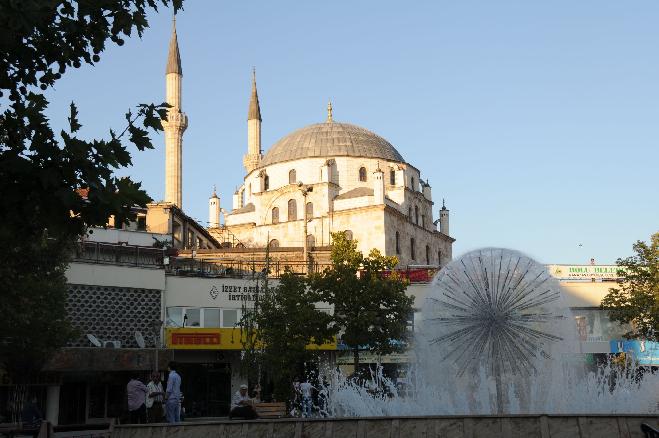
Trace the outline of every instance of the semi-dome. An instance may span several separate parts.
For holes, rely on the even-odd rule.
[[[328,122],[310,125],[295,131],[279,140],[270,148],[261,161],[260,166],[266,166],[281,162],[312,157],[337,157],[342,156],[376,158],[399,162],[405,162],[400,154],[387,140],[368,130],[352,124],[328,121]]]

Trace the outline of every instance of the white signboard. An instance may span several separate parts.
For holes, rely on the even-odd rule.
[[[551,275],[556,278],[569,280],[580,279],[584,280],[593,279],[607,279],[614,280],[621,277],[618,272],[625,268],[621,268],[616,265],[548,265],[547,267]]]

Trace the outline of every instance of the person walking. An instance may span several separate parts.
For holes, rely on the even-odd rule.
[[[154,371],[151,376],[151,380],[147,385],[147,394],[145,403],[147,410],[147,418],[149,423],[156,423],[161,422],[163,415],[163,399],[164,393],[160,377],[160,373]]]
[[[168,423],[176,423],[180,422],[180,414],[181,406],[180,408],[181,394],[181,378],[176,371],[176,364],[173,362],[169,362],[168,367],[169,373],[167,381],[167,387],[165,395],[166,417]]]
[[[145,404],[147,389],[145,385],[138,379],[138,375],[134,373],[127,385],[127,396],[129,415],[129,423],[136,424],[146,423],[146,409]]]

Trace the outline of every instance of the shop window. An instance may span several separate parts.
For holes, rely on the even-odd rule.
[[[168,307],[166,310],[166,325],[169,327],[182,327],[183,323],[183,308],[179,307]]]
[[[400,233],[397,231],[395,234],[395,246],[396,254],[400,254]]]
[[[278,224],[279,222],[279,209],[278,207],[274,207],[272,210],[272,224]]]
[[[237,309],[222,309],[222,326],[226,328],[227,327],[231,328],[236,326],[238,319],[238,313]]]
[[[359,170],[359,181],[364,182],[368,181],[367,180],[367,175],[365,167],[361,167]]]
[[[221,312],[219,308],[203,308],[203,327],[208,328],[217,328],[221,327],[220,322],[220,312]]]
[[[288,202],[288,221],[293,221],[297,220],[297,207],[296,200],[291,198]]]
[[[188,308],[185,313],[184,320],[184,327],[201,327],[201,317],[199,308]]]
[[[288,180],[289,178],[289,184],[297,184],[296,171],[297,170],[293,169],[289,171],[289,175]]]
[[[416,260],[415,255],[415,239],[413,238],[411,238],[410,243],[410,256],[411,260]]]
[[[308,202],[306,205],[306,212],[307,218],[313,218],[314,211],[313,210],[313,204],[312,202]]]

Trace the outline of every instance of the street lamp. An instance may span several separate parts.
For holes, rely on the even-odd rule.
[[[313,191],[313,186],[303,184],[302,182],[298,182],[298,186],[303,196],[304,201],[303,206],[304,215],[303,228],[304,237],[303,256],[305,268],[308,270],[308,243],[307,238],[308,228],[307,205],[307,195]]]

